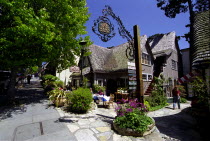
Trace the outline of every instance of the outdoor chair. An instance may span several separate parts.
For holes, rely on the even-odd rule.
[[[108,105],[108,106],[109,108],[111,103],[114,109],[114,94],[110,94],[110,98],[109,101],[104,102]]]

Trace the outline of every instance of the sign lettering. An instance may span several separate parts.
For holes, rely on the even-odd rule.
[[[77,66],[73,66],[69,68],[69,71],[72,72],[79,73],[80,72],[80,68]]]

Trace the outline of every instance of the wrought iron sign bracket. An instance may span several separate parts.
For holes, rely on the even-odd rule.
[[[100,39],[104,42],[106,42],[110,40],[110,39],[116,35],[116,33],[114,31],[114,26],[110,21],[108,17],[109,16],[110,16],[115,20],[116,20],[119,27],[118,26],[118,31],[121,37],[127,39],[129,45],[128,46],[126,50],[126,55],[129,60],[134,60],[135,58],[135,52],[134,47],[133,38],[130,33],[131,32],[127,31],[120,18],[114,14],[114,13],[111,7],[107,5],[105,5],[105,9],[102,10],[102,12],[103,16],[101,16],[96,20],[94,22],[94,26],[92,28],[93,32],[97,35],[98,35]]]

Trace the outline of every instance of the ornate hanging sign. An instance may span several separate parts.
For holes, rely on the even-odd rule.
[[[111,38],[115,36],[114,27],[112,23],[110,21],[108,17],[109,16],[110,16],[115,20],[116,20],[119,27],[118,28],[119,35],[123,37],[121,38],[126,38],[129,44],[126,50],[126,55],[129,60],[134,60],[135,56],[135,52],[134,47],[133,38],[130,33],[125,28],[121,20],[118,16],[115,15],[110,6],[106,5],[106,8],[102,10],[103,16],[101,16],[96,20],[94,22],[94,26],[92,28],[93,32],[98,35],[100,39],[104,42],[106,42],[110,40]]]
[[[114,30],[114,26],[113,26],[108,18],[104,16],[100,16],[94,23],[94,26],[92,28],[93,32],[98,35],[100,39],[104,42],[106,42],[110,40],[111,38],[115,36]]]

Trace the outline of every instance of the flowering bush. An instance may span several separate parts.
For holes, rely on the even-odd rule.
[[[118,102],[118,106],[115,107],[115,110],[117,114],[117,116],[123,116],[128,113],[133,112],[137,114],[143,114],[148,111],[147,110],[146,106],[144,106],[144,104],[137,102],[137,99],[127,100],[122,99],[121,102]]]
[[[118,106],[115,107],[115,112],[116,110],[117,115],[114,121],[114,123],[118,125],[121,128],[129,128],[135,130],[133,131],[143,132],[147,130],[148,126],[149,125],[153,123],[152,119],[150,117],[146,116],[147,111],[148,111],[146,106],[143,104],[138,102],[137,99],[132,99],[134,100],[125,101],[127,100],[122,100],[121,103],[118,103]]]

